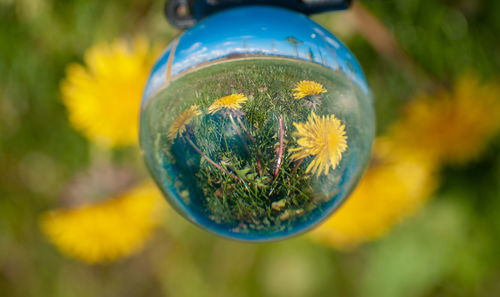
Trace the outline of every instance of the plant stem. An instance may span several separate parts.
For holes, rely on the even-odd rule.
[[[237,119],[238,123],[240,126],[244,131],[250,140],[257,149],[257,153],[259,158],[257,161],[257,165],[259,169],[260,167],[259,171],[261,171],[261,162],[258,160],[264,158],[261,156],[263,156],[261,151],[252,135],[251,134],[243,123],[239,117]],[[262,175],[262,172],[259,173]]]
[[[244,131],[254,145],[257,145],[255,139],[253,137],[246,128],[245,126],[239,117],[237,117],[237,120],[239,125]],[[260,149],[259,152],[260,154]]]
[[[244,146],[248,153],[250,153],[250,151],[246,143],[246,141],[242,135],[240,129],[239,130],[238,126],[234,120],[233,116],[230,113],[229,117],[233,127],[235,131],[239,137],[241,139]]]
[[[237,124],[236,124],[232,115],[228,115],[234,128],[237,134],[240,138],[242,141],[245,148],[250,155],[250,151],[246,142],[246,141],[242,135],[240,129],[239,129]],[[248,131],[239,118],[238,116],[237,118],[239,125],[245,132],[254,145],[256,145],[255,139],[248,133]],[[259,158],[256,159],[257,165],[256,163],[257,167],[260,177],[263,173],[262,171],[262,167]],[[260,150],[258,150],[258,154],[260,157]]]
[[[182,138],[188,141],[189,144],[194,148],[196,152],[202,156],[205,160],[218,169],[231,177],[236,179],[240,179],[240,178],[229,172],[216,163],[199,149],[192,141],[189,137],[185,137],[183,136]]]
[[[293,175],[298,169],[304,160],[304,158],[301,158],[297,163],[290,174],[292,177]]]
[[[380,54],[385,57],[390,61],[396,64],[410,80],[417,82],[426,89],[434,89],[440,86],[439,80],[432,76],[423,68],[418,64],[408,55],[397,41],[390,29],[361,4],[357,2],[351,6],[349,17],[353,26],[368,43]]]
[[[277,176],[278,174],[282,163],[283,147],[284,140],[283,121],[282,117],[280,116],[278,120],[279,130],[279,145],[277,155],[276,165],[275,169],[273,173],[274,176]]]

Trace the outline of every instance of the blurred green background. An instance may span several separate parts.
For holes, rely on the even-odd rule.
[[[162,12],[164,1],[77,0],[73,1],[0,0],[0,296],[242,296],[364,296],[384,297],[443,296],[500,296],[500,139],[496,139],[482,157],[464,166],[452,166],[442,169],[440,186],[429,203],[414,216],[398,225],[380,240],[363,245],[351,251],[341,252],[301,237],[269,244],[245,244],[219,238],[198,229],[176,216],[160,228],[144,250],[137,255],[106,265],[89,266],[60,254],[42,235],[38,226],[38,217],[43,212],[58,206],[61,193],[70,179],[88,166],[92,148],[82,135],[70,126],[65,108],[61,102],[59,86],[68,62],[82,62],[84,51],[97,42],[142,33],[152,40],[166,43],[180,33],[165,22]],[[482,78],[497,79],[500,63],[500,2],[496,0],[387,0],[364,2],[365,6],[392,32],[402,48],[415,63],[416,68],[405,68],[389,57],[384,57],[346,21],[345,12],[323,14],[312,18],[339,36],[352,50],[363,66],[376,99],[378,133],[383,133],[398,116],[403,104],[423,87],[422,78],[448,86],[466,71],[472,71]],[[117,159],[134,149],[124,149],[116,153]]]

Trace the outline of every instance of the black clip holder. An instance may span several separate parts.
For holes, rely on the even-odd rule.
[[[263,5],[276,6],[300,12],[307,15],[329,11],[340,10],[347,9],[353,0],[169,0],[165,6],[165,14],[168,21],[176,27],[184,29],[191,27],[200,20],[216,12],[235,7],[250,5]]]

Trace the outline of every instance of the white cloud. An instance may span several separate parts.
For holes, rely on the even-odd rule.
[[[205,62],[215,60],[227,56],[231,54],[246,53],[271,53],[272,51],[268,49],[258,48],[252,48],[232,47],[225,49],[216,49],[206,52],[206,46],[198,51],[191,54],[185,59],[179,62],[178,59],[174,59],[174,62],[172,66],[172,75],[176,75],[183,71],[196,66]]]
[[[195,43],[188,48],[181,51],[180,52],[180,53],[185,54],[189,53],[194,51],[202,45],[202,43],[201,42],[197,42]]]

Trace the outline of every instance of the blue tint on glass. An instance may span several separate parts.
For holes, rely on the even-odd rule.
[[[257,54],[283,56],[307,60],[312,60],[316,63],[335,69],[341,68],[341,70],[353,78],[360,88],[367,92],[368,90],[361,68],[349,50],[334,36],[325,29],[305,16],[296,12],[274,7],[264,7],[256,6],[227,10],[206,18],[197,25],[184,33],[179,42],[174,58],[172,69],[172,75],[176,75],[198,64],[219,59],[232,54]],[[296,47],[291,42],[293,37],[298,43]],[[352,64],[352,69],[348,68],[348,63]]]
[[[339,69],[355,83],[366,93],[370,92],[365,77],[359,64],[347,47],[342,44],[338,39],[324,28],[300,13],[280,8],[263,6],[251,6],[222,11],[203,20],[182,34],[175,49],[170,76],[174,77],[198,65],[227,58],[233,56],[242,56],[255,55],[287,57],[309,61],[325,66],[334,70]],[[165,71],[169,53],[163,54],[155,68]],[[143,98],[145,101],[161,84],[152,84]],[[153,71],[152,75],[158,73]]]
[[[168,59],[170,55],[172,46],[170,45],[162,54],[158,60],[155,64],[148,79],[145,87],[143,93],[142,101],[144,102],[147,98],[151,97],[152,94],[163,86],[164,86],[166,82],[167,66]]]

